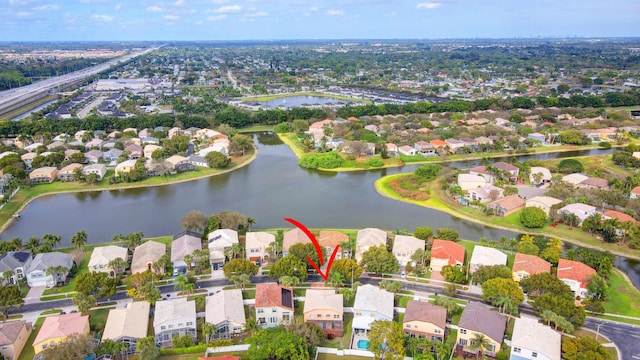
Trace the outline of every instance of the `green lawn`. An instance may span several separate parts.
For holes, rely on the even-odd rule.
[[[102,333],[105,327],[108,315],[110,309],[98,309],[89,311],[90,319],[90,327],[93,332]]]
[[[60,314],[62,310],[60,309],[53,309],[45,311],[40,314],[41,316],[43,315]]]
[[[43,322],[45,318],[40,316],[33,325],[33,329],[18,359],[19,360],[32,360],[35,354],[34,349],[32,345]]]
[[[640,318],[640,291],[633,286],[625,279],[620,271],[615,268],[610,277],[610,285],[608,293],[609,298],[605,303],[605,312]]]

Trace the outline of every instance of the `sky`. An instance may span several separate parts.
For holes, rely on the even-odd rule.
[[[0,41],[65,41],[214,40],[330,39],[406,39],[552,37],[640,37],[640,0],[353,0],[174,0],[164,1],[142,0],[0,0]]]

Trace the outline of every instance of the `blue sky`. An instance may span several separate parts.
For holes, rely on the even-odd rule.
[[[576,36],[593,37],[640,36],[640,0],[412,0],[326,0],[322,1],[302,0],[177,0],[163,1],[141,0],[0,0],[0,41],[111,40],[235,40],[258,39],[426,39],[451,38],[571,37]]]

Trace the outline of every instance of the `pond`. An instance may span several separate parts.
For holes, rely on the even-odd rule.
[[[280,107],[284,108],[305,107],[310,107],[308,108],[336,105],[345,105],[348,103],[356,103],[360,102],[356,99],[349,101],[327,97],[311,96],[295,96],[291,97],[285,97],[267,101],[256,101],[265,108],[276,108]]]

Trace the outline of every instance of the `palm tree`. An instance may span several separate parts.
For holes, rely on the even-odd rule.
[[[241,254],[243,250],[241,245],[238,243],[234,243],[232,246],[224,250],[224,253],[226,257],[230,259],[234,259],[239,255]]]
[[[61,236],[53,234],[44,234],[42,237],[46,244],[47,243],[51,244],[51,248],[54,248],[61,244]]]
[[[23,249],[23,245],[22,240],[21,238],[15,238],[10,241],[11,248],[12,247],[15,251],[19,251]]]
[[[481,333],[475,333],[473,337],[470,341],[469,348],[470,351],[471,349],[475,354],[478,359],[484,350],[489,350],[490,343],[490,339]]]
[[[254,218],[250,217],[248,217],[247,220],[247,232],[251,227],[251,226],[255,224],[256,220]]]
[[[107,265],[114,270],[116,276],[124,272],[128,263],[127,262],[127,261],[122,258],[119,257],[110,261]]]
[[[83,249],[85,244],[88,242],[88,238],[87,233],[83,230],[74,234],[71,238],[71,242],[76,248],[81,250]]]
[[[188,270],[190,270],[191,266],[193,262],[193,256],[190,254],[186,254],[183,258],[183,260],[185,263]]]
[[[13,274],[14,276],[13,270],[4,270],[6,271],[2,272],[2,278],[6,281],[6,285],[10,285],[13,281]]]
[[[32,255],[36,255],[37,254],[39,249],[40,249],[41,243],[40,239],[39,239],[35,237],[31,237],[25,246],[25,250],[26,249],[32,253]]]
[[[52,276],[55,284],[56,286],[59,281],[61,276],[66,274],[68,272],[68,268],[64,266],[53,266],[55,267],[51,267],[47,268],[46,272],[45,272],[47,276],[50,275]]]
[[[186,276],[184,274],[180,274],[175,280],[176,284],[175,283],[174,288],[175,290],[186,291],[188,292],[194,289],[195,284],[191,283],[190,279]]]
[[[340,273],[336,271],[331,271],[330,274],[330,281],[332,285],[336,290],[344,285],[344,278],[341,273]]]
[[[547,323],[547,326],[550,326],[550,322],[552,322],[557,316],[558,315],[554,312],[550,310],[544,310],[540,315],[541,319]]]

